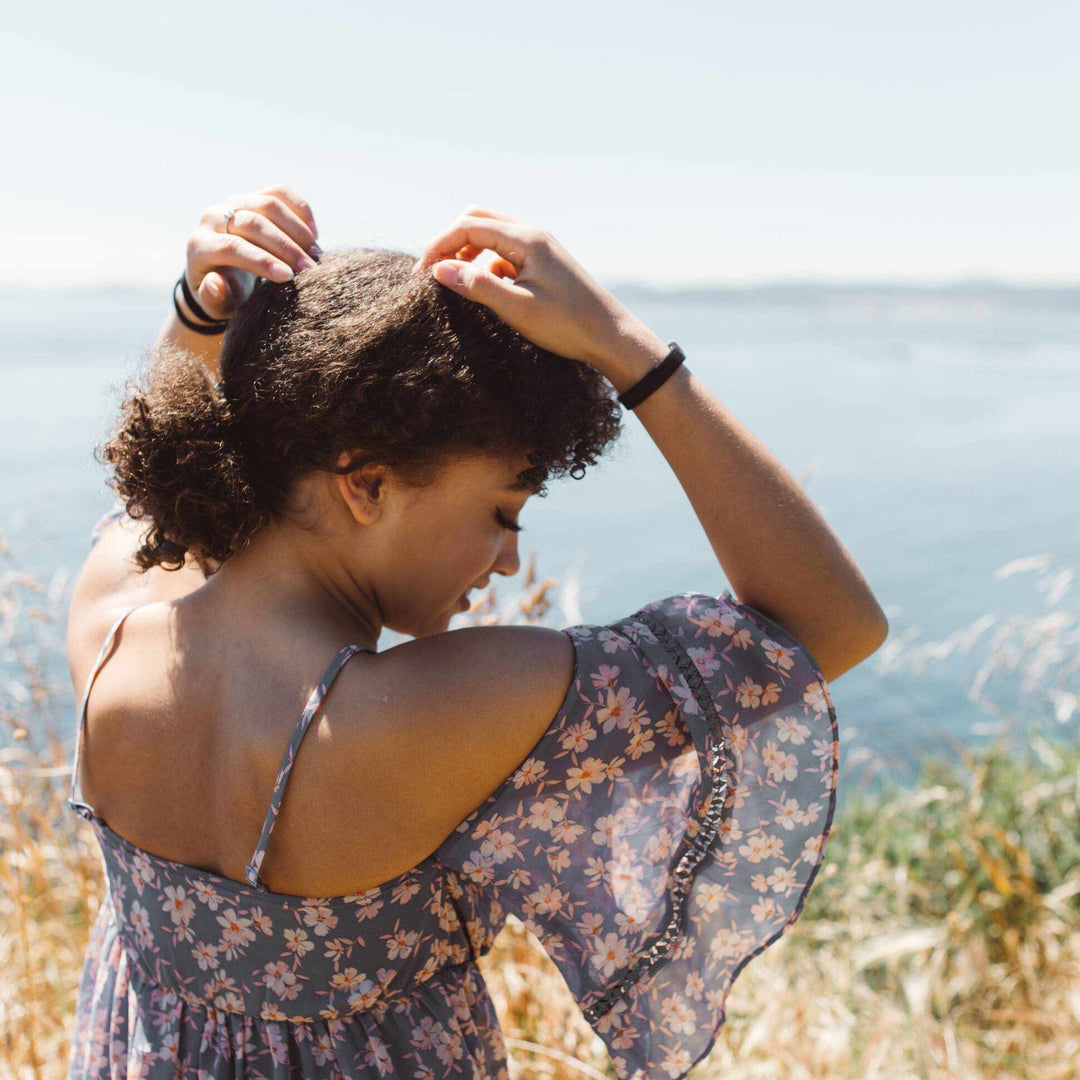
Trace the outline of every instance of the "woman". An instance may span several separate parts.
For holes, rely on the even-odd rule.
[[[321,254],[311,208],[291,190],[276,185],[208,209],[188,244],[186,275],[144,378],[130,389],[103,455],[123,507],[101,521],[70,605],[69,662],[82,699],[70,805],[95,827],[109,887],[91,934],[79,994],[70,1076],[506,1076],[506,1053],[477,961],[512,911],[541,939],[622,1077],[681,1077],[712,1048],[737,971],[796,919],[820,863],[833,812],[838,754],[831,682],[883,642],[888,625],[862,574],[796,482],[658,337],[597,284],[547,232],[473,206],[430,243],[419,259],[373,248]],[[592,465],[620,431],[617,396],[634,410],[673,468],[739,597],[692,592],[665,597],[605,626],[487,626],[444,632],[473,589],[518,570],[518,517],[549,477]],[[377,653],[384,625],[416,639]]]

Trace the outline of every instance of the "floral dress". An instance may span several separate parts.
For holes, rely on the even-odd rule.
[[[376,887],[327,898],[268,891],[258,874],[301,739],[336,674],[358,647],[347,644],[329,663],[286,746],[264,824],[243,883],[162,857],[131,844],[78,796],[78,763],[89,691],[127,612],[112,626],[88,679],[80,711],[69,805],[93,826],[103,857],[107,891],[94,921],[79,985],[69,1080],[139,1077],[507,1078],[507,1058],[494,1007],[477,963],[512,912],[538,937],[622,1078],[681,1078],[712,1049],[725,1019],[725,999],[738,972],[797,919],[822,862],[836,803],[839,750],[836,715],[830,691],[813,657],[789,632],[732,596],[686,592],[665,597],[609,624],[567,627],[576,655],[574,675],[558,714],[519,766],[421,863]],[[119,515],[114,511],[95,526],[95,537]]]

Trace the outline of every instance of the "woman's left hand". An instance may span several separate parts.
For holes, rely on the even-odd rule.
[[[226,320],[248,296],[258,276],[279,282],[290,280],[294,274],[311,267],[322,253],[317,243],[318,232],[310,205],[290,188],[282,184],[273,184],[254,192],[232,197],[205,210],[188,241],[185,274],[189,287],[209,317]],[[233,210],[232,218],[226,222],[225,213]]]

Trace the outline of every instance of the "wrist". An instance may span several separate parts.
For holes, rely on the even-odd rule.
[[[663,360],[670,351],[670,345],[643,324],[637,324],[623,332],[616,343],[591,365],[612,383],[617,393],[621,394],[637,383]]]

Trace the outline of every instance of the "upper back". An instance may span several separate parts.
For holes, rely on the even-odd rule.
[[[569,635],[547,627],[470,627],[418,639],[377,654],[360,652],[348,657],[310,720],[289,774],[261,874],[270,890],[301,895],[339,895],[383,883],[422,861],[523,761],[561,708],[574,674],[575,652]],[[318,631],[253,624],[249,633],[224,635],[189,605],[152,602],[130,613],[107,650],[89,696],[80,774],[83,794],[116,833],[153,853],[240,881],[260,837],[285,750],[316,684],[343,643],[321,638]],[[83,687],[104,638],[103,630],[86,628],[69,634],[69,659],[76,687]]]

